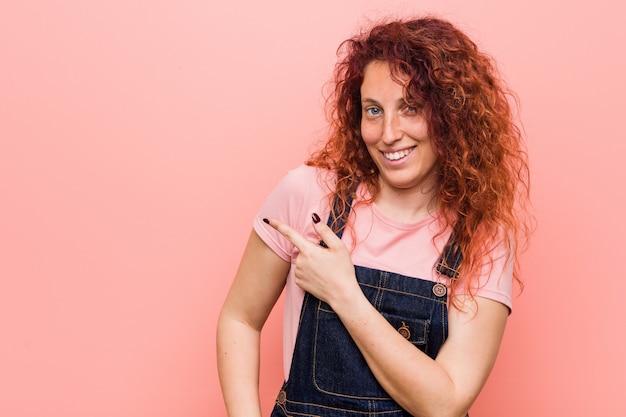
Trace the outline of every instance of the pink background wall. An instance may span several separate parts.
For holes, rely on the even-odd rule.
[[[495,371],[471,416],[626,416],[623,394],[626,378],[624,323],[626,315],[624,257],[625,136],[623,132],[626,86],[624,7],[611,0],[588,2],[529,0],[521,2],[475,1],[319,0],[315,2],[276,1],[112,0],[104,2],[20,0],[0,3],[0,402],[0,416],[42,416],[224,416],[216,373],[214,336],[217,314],[237,265],[255,211],[278,179],[304,159],[311,144],[323,133],[321,87],[331,73],[336,46],[366,20],[384,14],[436,13],[457,23],[497,59],[506,78],[520,96],[532,163],[533,193],[538,229],[523,262],[527,289],[517,301]],[[273,314],[264,337],[262,398],[268,411],[281,379],[279,314]]]

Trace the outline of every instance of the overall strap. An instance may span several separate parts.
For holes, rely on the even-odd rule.
[[[456,241],[454,231],[448,240],[438,261],[436,268],[437,272],[445,275],[453,279],[457,279],[459,274],[458,270],[463,258],[460,247]],[[333,208],[328,218],[327,225],[332,228],[336,235],[341,239],[348,216],[350,212],[353,199],[351,194],[346,203],[345,209],[342,200],[336,196],[333,203]],[[318,243],[324,247],[328,247],[322,240]],[[340,215],[343,209],[343,216]]]
[[[459,274],[458,270],[463,258],[461,250],[455,238],[455,235],[453,231],[443,250],[443,252],[437,264],[436,269],[438,273],[443,274],[453,279],[457,279]]]

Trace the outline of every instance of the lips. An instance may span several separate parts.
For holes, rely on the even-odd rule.
[[[387,159],[391,161],[396,161],[406,157],[408,155],[416,148],[414,147],[410,147],[412,148],[409,148],[393,152],[382,152],[383,156]]]

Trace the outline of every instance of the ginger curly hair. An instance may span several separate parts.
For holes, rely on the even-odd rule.
[[[528,219],[529,173],[527,158],[520,129],[515,122],[510,99],[517,103],[515,96],[499,77],[492,59],[478,50],[476,44],[449,22],[433,17],[411,20],[399,20],[380,24],[342,43],[338,50],[338,61],[327,102],[327,113],[330,129],[326,143],[308,159],[307,165],[326,168],[335,172],[338,180],[331,201],[336,197],[346,202],[353,193],[355,184],[362,183],[368,187],[373,202],[379,192],[378,171],[359,133],[362,113],[360,91],[366,65],[374,60],[387,61],[395,78],[410,79],[404,88],[407,101],[424,103],[424,114],[428,122],[429,133],[438,151],[440,162],[437,198],[444,230],[452,229],[463,258],[459,272],[470,294],[484,267],[492,265],[494,249],[500,245],[511,248],[509,256],[515,257],[514,279],[520,284],[518,254],[525,246],[530,227]],[[456,280],[450,285],[454,293]]]

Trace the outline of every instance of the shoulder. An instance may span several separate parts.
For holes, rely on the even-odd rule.
[[[500,302],[506,306],[511,312],[513,305],[512,299],[513,291],[513,274],[515,262],[515,254],[508,242],[502,240],[484,257],[482,265],[479,270],[478,276],[467,284],[461,276],[458,288],[462,286],[469,292],[478,296]]]
[[[264,242],[285,260],[289,260],[293,254],[293,245],[279,233],[262,222],[264,218],[276,219],[289,225],[304,236],[314,235],[310,219],[311,214],[315,212],[321,215],[328,211],[328,197],[334,183],[332,174],[326,170],[303,165],[288,172],[279,182],[266,199],[254,220],[254,229]]]
[[[279,182],[271,194],[270,198],[281,200],[286,203],[288,202],[292,203],[297,202],[305,205],[309,202],[315,202],[328,195],[332,192],[335,176],[327,170],[306,165],[302,165],[289,171]]]
[[[319,188],[330,193],[335,177],[334,173],[322,168],[305,165],[300,165],[287,173],[281,182],[288,186],[303,186]]]

